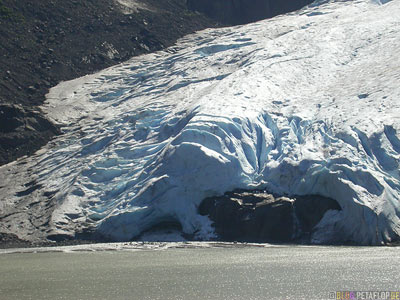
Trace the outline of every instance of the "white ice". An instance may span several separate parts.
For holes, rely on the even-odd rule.
[[[214,235],[209,218],[197,214],[197,207],[205,197],[222,194],[236,188],[260,188],[279,194],[294,195],[317,194],[336,199],[342,211],[328,211],[312,236],[315,243],[350,240],[362,244],[378,244],[398,238],[400,234],[400,171],[400,101],[400,0],[395,0],[384,4],[362,0],[358,1],[319,1],[298,12],[243,26],[207,30],[182,38],[177,45],[162,52],[133,58],[128,62],[82,78],[60,84],[49,92],[44,110],[50,118],[62,125],[63,134],[32,157],[25,159],[25,164],[10,164],[0,169],[7,177],[7,183],[0,190],[8,202],[1,207],[6,210],[20,202],[15,192],[33,176],[44,191],[54,191],[58,205],[52,216],[51,226],[54,232],[71,234],[85,226],[91,226],[104,236],[121,241],[133,239],[159,222],[179,222],[186,233],[205,240]]]

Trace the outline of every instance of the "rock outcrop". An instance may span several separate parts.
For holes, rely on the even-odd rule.
[[[24,108],[20,105],[14,104],[0,104],[0,162],[10,161],[15,157],[30,154],[36,149],[38,145],[46,143],[53,135],[60,133],[59,129],[42,115],[40,111],[30,108]]]
[[[220,240],[230,241],[253,242],[300,242],[309,243],[314,228],[322,218],[326,211],[331,210],[341,210],[340,206],[335,200],[317,195],[303,196],[290,198],[286,197],[276,197],[271,194],[260,191],[252,191],[239,190],[231,192],[227,192],[223,196],[206,198],[201,204],[198,212],[202,215],[208,215],[213,222],[216,232]]]
[[[192,10],[200,12],[214,19],[224,23],[235,24],[243,24],[267,18],[270,18],[277,15],[297,10],[310,3],[313,1],[307,0],[287,0],[283,1],[265,0],[187,0],[188,6]]]

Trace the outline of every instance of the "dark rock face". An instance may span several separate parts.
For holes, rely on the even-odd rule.
[[[307,235],[311,234],[314,227],[321,219],[327,210],[333,209],[334,210],[341,210],[340,206],[335,200],[328,198],[316,195],[309,195],[307,196],[299,196],[294,198],[294,202],[295,214],[297,219],[300,232]]]
[[[340,210],[341,208],[335,200],[316,195],[296,197],[291,199],[286,197],[275,197],[271,194],[258,191],[250,191],[238,190],[233,192],[229,192],[220,197],[216,197],[206,198],[199,207],[199,214],[208,216],[213,221],[216,232],[221,240],[231,241],[254,242],[308,242],[313,229],[321,219],[327,210],[332,209]]]
[[[203,13],[208,16],[223,23],[232,24],[243,24],[252,22],[267,18],[270,18],[277,15],[297,10],[312,2],[311,0],[285,0],[281,1],[269,0],[187,0],[188,6],[191,9]]]
[[[26,241],[19,239],[17,235],[12,234],[0,233],[0,249],[13,248],[19,248],[32,246],[32,244]]]
[[[11,160],[16,156],[21,156],[26,154],[30,154],[43,145],[54,135],[59,133],[58,128],[41,115],[40,111],[29,109],[24,109],[21,105],[4,104],[0,104],[0,164]]]

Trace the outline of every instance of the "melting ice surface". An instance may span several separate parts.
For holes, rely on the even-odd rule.
[[[86,77],[62,83],[51,90],[44,108],[50,118],[61,124],[65,133],[28,160],[25,167],[8,165],[16,179],[32,173],[44,191],[53,191],[52,197],[58,202],[50,223],[55,232],[71,234],[80,227],[91,226],[99,233],[114,240],[130,240],[160,222],[176,221],[180,223],[184,232],[206,240],[214,235],[208,218],[197,213],[197,207],[205,197],[222,194],[236,188],[262,188],[274,193],[292,195],[318,194],[336,199],[343,210],[327,212],[312,236],[315,243],[350,240],[364,244],[377,244],[398,238],[400,234],[399,174],[400,148],[400,55],[400,1],[395,0],[382,5],[368,1],[326,1],[322,4],[315,3],[298,12],[244,26],[206,30],[180,40],[176,46],[165,51],[134,58],[123,64]],[[8,199],[17,198],[9,185]]]

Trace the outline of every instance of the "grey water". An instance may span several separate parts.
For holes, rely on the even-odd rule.
[[[0,299],[297,299],[331,299],[339,291],[400,291],[400,247],[349,247],[283,246],[260,247],[252,246],[216,246],[212,247],[189,248],[178,247],[161,250],[84,251],[24,253],[0,253]]]

